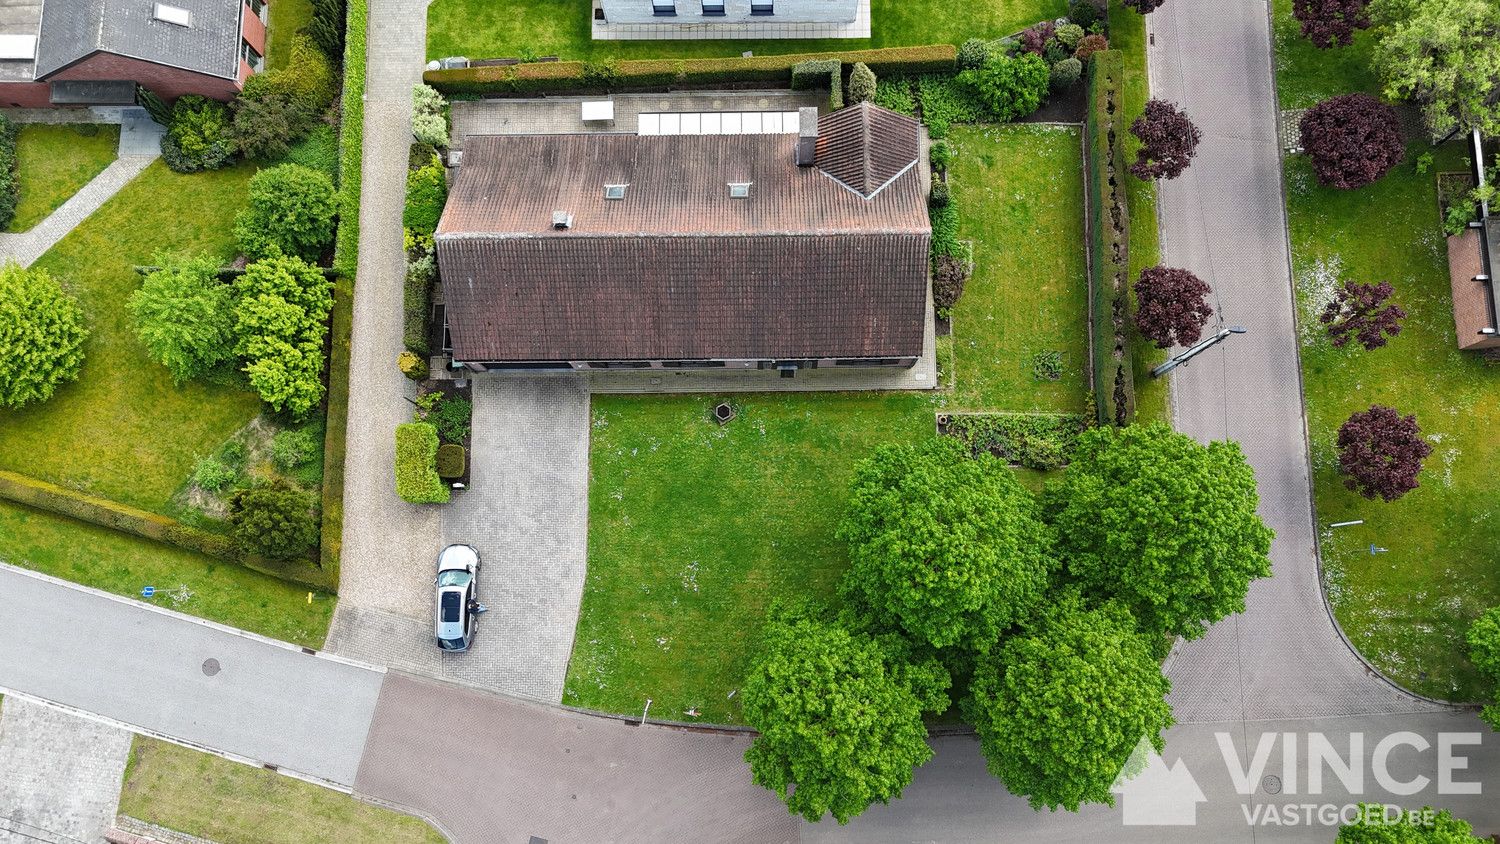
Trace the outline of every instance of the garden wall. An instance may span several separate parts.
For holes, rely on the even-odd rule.
[[[847,64],[863,61],[875,74],[952,72],[955,68],[956,48],[949,44],[839,52],[681,60],[635,60],[596,62],[562,61],[427,71],[423,80],[447,95],[543,94],[588,89],[613,91],[699,85],[757,82],[789,85],[792,66],[810,60],[835,59]]]
[[[1123,98],[1124,54],[1112,49],[1094,54],[1089,64],[1086,142],[1090,253],[1092,381],[1100,424],[1129,425],[1135,415],[1135,396],[1129,308],[1129,213],[1123,180],[1127,174],[1124,152]]]
[[[243,554],[230,537],[186,525],[171,518],[82,493],[12,472],[0,470],[0,498],[93,524],[176,546],[250,568],[275,577],[332,592],[337,587],[337,578],[306,560],[280,562]]]

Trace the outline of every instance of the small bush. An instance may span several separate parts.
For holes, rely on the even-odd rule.
[[[969,38],[959,48],[956,59],[956,66],[960,71],[975,69],[983,66],[989,60],[991,53],[989,43],[982,39],[976,38]]]
[[[416,141],[438,148],[446,148],[450,141],[447,117],[448,104],[445,98],[435,89],[430,86],[423,84],[415,86],[413,93],[413,133]]]
[[[855,104],[872,101],[877,87],[877,77],[862,61],[854,64],[850,75],[848,89],[848,103]]]
[[[931,167],[937,171],[946,171],[952,162],[954,155],[952,146],[945,141],[940,140],[932,144],[929,155]]]
[[[192,482],[199,487],[208,492],[217,494],[229,489],[239,482],[242,474],[241,470],[213,456],[208,456],[197,461],[192,474]]]
[[[297,164],[327,175],[336,186],[339,181],[339,158],[338,139],[333,127],[320,121],[305,138],[290,147],[282,163]]]
[[[1049,87],[1055,91],[1061,91],[1071,87],[1078,82],[1082,74],[1082,62],[1076,58],[1066,58],[1053,65],[1050,70]]]
[[[1109,46],[1107,38],[1101,34],[1091,34],[1085,36],[1080,42],[1073,56],[1081,61],[1086,61],[1095,53],[1108,50]]]
[[[337,94],[339,81],[333,61],[306,35],[297,35],[293,39],[288,61],[276,70],[256,74],[247,79],[240,99],[254,100],[275,95],[287,96],[306,116],[315,117],[327,110]]]
[[[931,235],[931,251],[933,255],[957,255],[960,250],[958,238],[959,218],[956,206],[950,205],[939,208],[935,208],[930,215]]]
[[[425,254],[408,263],[403,296],[403,310],[404,314],[403,333],[405,348],[425,358],[431,354],[428,325],[431,308],[431,290],[437,266],[431,254]]]
[[[470,400],[458,397],[441,400],[428,416],[427,420],[435,425],[442,440],[449,443],[461,443],[469,437],[471,429],[472,405]]]
[[[314,124],[313,118],[289,96],[282,94],[272,94],[257,98],[240,98],[234,103],[233,132],[236,145],[245,157],[265,161],[275,160],[287,156],[293,143],[306,135]]]
[[[436,456],[439,445],[437,430],[432,424],[421,422],[400,424],[396,430],[396,451],[395,468],[397,493],[402,499],[411,503],[443,503],[449,500],[450,492],[436,471]]]
[[[992,58],[983,68],[963,72],[957,77],[961,83],[968,86],[988,116],[998,121],[1011,121],[1030,114],[1039,107],[1048,90],[1050,79],[1047,63],[1037,54],[1027,53],[1017,58]]]
[[[1055,36],[1056,40],[1071,52],[1078,46],[1081,40],[1086,34],[1084,26],[1076,23],[1065,24],[1058,27]]]
[[[277,481],[237,493],[231,498],[228,520],[237,544],[248,553],[260,554],[274,560],[289,560],[303,556],[316,547],[319,535],[318,525],[312,514],[314,503],[311,496],[297,490],[285,482]]]
[[[1052,42],[1056,33],[1056,25],[1050,21],[1042,21],[1022,31],[1020,35],[1020,44],[1023,51],[1032,53],[1040,56],[1045,50],[1048,44]]]
[[[136,104],[145,109],[151,119],[163,127],[169,127],[172,119],[172,107],[165,102],[160,96],[143,86],[138,86],[136,93]]]
[[[1085,30],[1100,20],[1100,10],[1092,0],[1070,0],[1068,7],[1068,17],[1071,23]]]
[[[929,206],[932,208],[944,208],[950,205],[951,201],[951,194],[949,185],[945,182],[940,180],[934,180],[929,195]]]
[[[973,262],[961,256],[939,255],[934,258],[933,294],[935,309],[950,310],[961,299],[967,280],[972,276]]]
[[[443,479],[455,479],[463,476],[466,466],[466,452],[462,445],[450,444],[440,445],[436,453],[435,466],[438,476]]]
[[[290,472],[302,466],[317,454],[319,443],[311,432],[300,429],[278,431],[273,437],[271,451],[273,463],[281,471]]]
[[[428,362],[425,358],[410,351],[402,351],[398,357],[398,367],[403,374],[410,379],[419,381],[425,379],[429,373],[429,367]]]
[[[284,164],[256,173],[250,181],[246,203],[236,219],[235,233],[242,250],[253,259],[269,256],[274,251],[311,260],[315,258],[331,243],[336,209],[334,185],[327,175],[296,164]]]
[[[162,157],[167,166],[176,172],[187,173],[218,169],[228,165],[237,151],[229,110],[224,104],[196,95],[185,95],[178,98],[173,107],[171,122],[161,142]]]
[[[403,225],[415,233],[430,235],[436,231],[447,197],[447,186],[444,168],[437,156],[433,155],[428,164],[408,172],[405,206],[403,214]]]
[[[914,117],[916,110],[916,102],[909,77],[886,77],[878,80],[874,100],[875,104],[892,111]]]

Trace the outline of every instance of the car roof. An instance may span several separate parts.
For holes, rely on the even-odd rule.
[[[446,587],[439,590],[436,629],[437,638],[448,639],[461,639],[465,636],[464,622],[467,610],[464,604],[464,587]],[[456,621],[442,621],[442,612],[445,602],[445,597],[449,606],[457,610]]]
[[[448,546],[441,551],[438,557],[438,571],[466,569],[478,563],[479,558],[473,547],[462,544],[455,544]]]

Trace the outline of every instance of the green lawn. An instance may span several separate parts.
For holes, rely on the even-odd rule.
[[[1467,659],[1463,635],[1474,616],[1500,602],[1500,569],[1492,551],[1500,545],[1500,507],[1490,477],[1500,458],[1500,370],[1457,350],[1445,243],[1439,228],[1434,172],[1419,176],[1409,160],[1375,184],[1352,192],[1320,188],[1305,157],[1289,157],[1285,173],[1293,263],[1302,335],[1302,361],[1312,453],[1316,509],[1320,524],[1364,518],[1365,526],[1321,531],[1327,590],[1338,621],[1362,653],[1399,683],[1426,695],[1465,701],[1479,699],[1486,688]],[[1433,448],[1416,490],[1395,503],[1368,501],[1344,489],[1336,470],[1335,431],[1351,413],[1378,402],[1415,415]],[[1333,94],[1376,89],[1377,82],[1362,66],[1370,47],[1367,33],[1352,47],[1320,53],[1297,37],[1288,2],[1277,2],[1278,86],[1285,105],[1304,106]],[[1392,282],[1396,301],[1410,313],[1401,334],[1380,350],[1332,349],[1315,320],[1333,287],[1346,279]],[[1453,143],[1438,150],[1435,171],[1463,169],[1461,147]],[[1390,549],[1388,553],[1370,555],[1371,543]]]
[[[1043,19],[1053,19],[1066,14],[1066,0],[994,0],[960,5],[939,0],[872,0],[872,37],[867,39],[760,40],[592,41],[589,5],[578,0],[524,0],[514,3],[497,3],[492,0],[435,0],[429,9],[427,57],[466,56],[472,58],[557,56],[577,60],[613,58],[684,58],[737,56],[748,49],[760,55],[948,43],[958,44],[970,37],[997,37],[1010,34]]]
[[[956,405],[970,409],[1083,412],[1087,409],[1089,355],[1087,331],[1076,330],[1088,322],[1088,286],[1084,255],[1081,132],[1074,128],[1003,125],[954,127],[949,138],[958,154],[949,175],[961,216],[961,237],[974,240],[976,269],[953,313]],[[1054,382],[1037,382],[1033,375],[1033,356],[1042,351],[1062,352],[1063,378]]]
[[[853,464],[878,445],[933,436],[935,412],[941,409],[1084,410],[1089,399],[1081,363],[1086,357],[1086,283],[1081,263],[1082,178],[1078,130],[1007,126],[954,128],[959,156],[952,175],[967,237],[975,237],[979,268],[955,310],[957,389],[952,393],[736,395],[739,416],[722,429],[708,419],[717,396],[595,396],[593,410],[588,575],[563,702],[595,709],[637,713],[650,696],[653,716],[692,721],[682,713],[695,707],[705,722],[740,723],[737,690],[768,602],[776,598],[830,598],[846,564],[843,547],[833,538]],[[1063,381],[1039,383],[1031,378],[1030,350],[1061,349],[1069,365]],[[1023,473],[1024,481],[1035,487],[1040,473]]]
[[[254,168],[246,164],[208,174],[178,175],[156,162],[36,263],[54,274],[82,303],[91,334],[79,380],[62,387],[50,401],[18,411],[5,411],[0,429],[0,467],[160,512],[189,474],[196,457],[208,454],[260,411],[260,402],[252,392],[194,382],[175,387],[166,369],[151,360],[137,340],[124,303],[141,282],[132,265],[149,263],[158,249],[233,255],[232,222]]]
[[[23,124],[18,127],[16,168],[19,187],[19,202],[9,231],[22,232],[30,230],[107,167],[116,157],[120,127],[91,124],[67,125]]]
[[[313,10],[311,0],[275,0],[267,6],[268,19],[266,49],[266,70],[273,70],[280,67],[289,54],[292,38],[306,27],[311,22]]]
[[[144,821],[225,844],[352,844],[377,841],[383,844],[445,844],[446,839],[420,819],[368,804],[351,796],[287,776],[149,738],[135,738],[120,797],[119,812]]]
[[[333,597],[318,593],[309,604],[306,588],[195,553],[0,500],[0,560],[121,595],[138,597],[142,586],[151,585],[165,592],[185,585],[191,595],[182,601],[160,595],[152,600],[159,605],[304,646],[319,648],[323,643],[334,605]]]

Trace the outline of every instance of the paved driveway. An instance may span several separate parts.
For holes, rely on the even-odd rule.
[[[4,701],[0,716],[0,844],[25,844],[48,839],[47,833],[93,843],[114,823],[121,783],[133,736],[128,731],[13,696]]]

